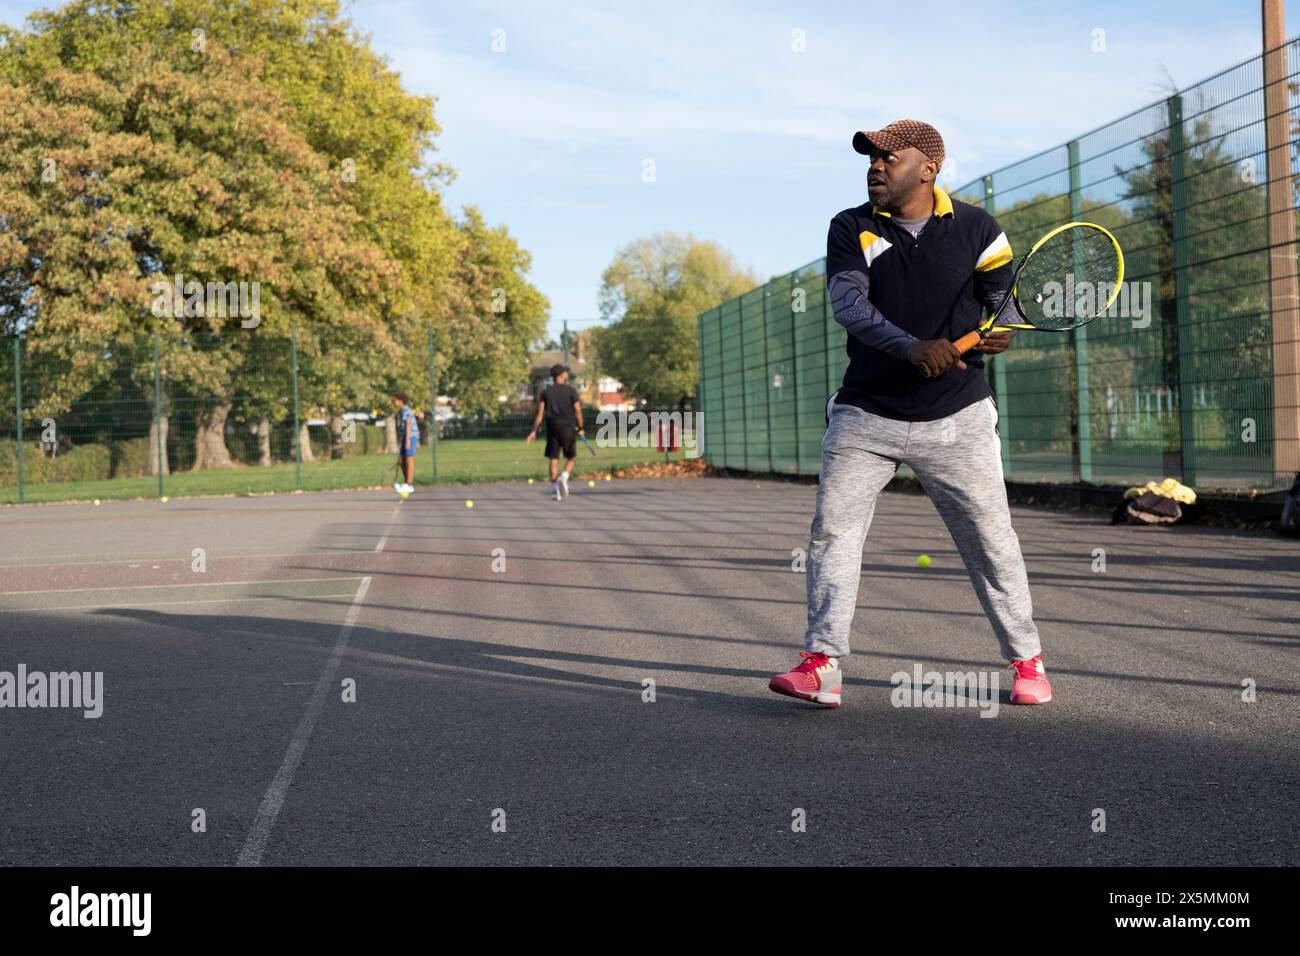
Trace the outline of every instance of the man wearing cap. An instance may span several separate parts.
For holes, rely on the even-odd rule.
[[[869,158],[868,202],[835,215],[829,227],[826,273],[835,319],[846,329],[849,364],[840,389],[829,399],[818,496],[807,561],[808,624],[801,664],[769,681],[770,690],[832,708],[841,705],[841,659],[849,654],[850,627],[856,606],[863,544],[881,491],[904,462],[912,468],[947,526],[1013,673],[1012,704],[1044,704],[1051,700],[1020,544],[1012,526],[1002,471],[996,406],[983,376],[983,354],[1001,353],[1010,345],[1011,332],[988,332],[965,358],[951,342],[980,325],[983,310],[994,311],[1011,288],[1013,255],[1005,235],[987,211],[951,198],[934,182],[945,157],[942,138],[930,124],[910,119],[854,134],[854,149]]]
[[[577,435],[583,432],[581,405],[576,390],[568,384],[569,368],[558,364],[550,369],[553,383],[544,390],[538,405],[532,430],[525,440],[530,444],[534,442],[540,425],[545,417],[547,437],[545,455],[549,460],[549,477],[553,486],[553,494],[556,500],[567,498],[569,493],[568,482],[575,463]],[[566,461],[563,471],[559,471],[558,458],[562,451]]]

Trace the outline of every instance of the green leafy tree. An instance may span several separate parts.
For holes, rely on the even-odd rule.
[[[22,330],[66,367],[46,391],[52,404],[71,402],[117,365],[133,365],[151,399],[150,337],[161,335],[166,393],[155,398],[167,412],[172,385],[199,420],[198,465],[228,462],[222,435],[227,414],[256,423],[267,463],[269,426],[289,417],[287,365],[267,358],[287,355],[290,326],[300,326],[301,406],[326,412],[338,427],[347,408],[386,408],[393,389],[429,394],[428,330],[436,330],[441,379],[471,405],[485,408],[523,372],[527,347],[544,321],[545,301],[526,279],[528,256],[503,228],[490,229],[472,209],[457,223],[443,209],[439,188],[455,174],[432,157],[437,130],[431,98],[414,96],[331,0],[80,0],[31,16],[27,31],[3,30],[0,69],[7,99],[23,106],[0,120],[0,320],[9,331]],[[146,280],[178,273],[200,281],[247,277],[262,282],[262,323],[255,334],[209,321],[159,322],[144,314]],[[60,179],[52,190],[33,178],[41,163],[59,149],[57,169],[76,162],[80,180]],[[492,310],[499,289],[508,303],[504,313]]]
[[[665,233],[634,241],[619,251],[604,273],[600,297],[601,314],[612,324],[593,330],[593,348],[600,357],[600,370],[622,382],[627,391],[657,405],[680,405],[693,396],[698,376],[698,314],[759,285],[756,275],[738,267],[731,255],[714,243]]]
[[[544,334],[549,306],[547,299],[524,278],[532,258],[503,227],[487,227],[477,209],[469,206],[457,227],[459,246],[446,320],[439,328],[439,356],[449,346],[448,364],[438,372],[445,392],[457,399],[463,412],[496,413],[500,407],[498,399],[528,380],[528,346]]]
[[[15,148],[0,161],[4,184],[6,289],[31,334],[30,348],[62,358],[63,404],[103,372],[85,356],[140,355],[150,332],[163,340],[167,375],[193,398],[198,429],[194,467],[228,465],[224,428],[236,377],[258,337],[285,336],[290,324],[304,319],[344,328],[382,302],[393,269],[380,250],[355,235],[356,212],[343,202],[325,161],[291,130],[280,99],[218,46],[195,58],[189,48],[144,46],[74,70],[59,66],[41,69],[26,86],[9,87],[20,107],[5,140]],[[242,282],[250,296],[257,289],[260,324],[253,331],[241,326],[241,315],[213,314],[213,300],[201,294],[182,303],[159,295],[155,282],[170,286],[175,275],[197,284]],[[43,123],[41,119],[76,114],[83,124]]]

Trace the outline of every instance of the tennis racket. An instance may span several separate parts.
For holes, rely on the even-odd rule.
[[[954,342],[959,354],[974,348],[986,331],[1026,330],[1062,332],[1080,327],[1104,313],[1118,296],[1124,273],[1123,252],[1116,238],[1104,227],[1089,222],[1070,222],[1053,229],[1037,241],[1022,260],[1014,273],[1010,293],[1005,296],[995,313],[974,330]],[[1079,308],[1079,302],[1066,295],[1071,280],[1076,291],[1088,283],[1094,295]],[[1010,305],[1014,308],[1007,318],[1017,318],[1022,321],[999,321]],[[1103,290],[1107,296],[1104,302],[1100,301]]]
[[[577,437],[581,440],[593,457],[596,457],[596,451],[584,434],[579,433]]]

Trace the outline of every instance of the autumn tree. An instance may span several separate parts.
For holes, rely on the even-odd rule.
[[[148,352],[155,332],[161,339],[165,382],[194,407],[200,431],[196,464],[225,464],[223,433],[231,393],[242,395],[240,414],[257,425],[263,462],[269,461],[268,427],[290,415],[285,364],[267,366],[268,356],[287,356],[290,327],[300,327],[302,405],[326,410],[338,427],[345,409],[384,405],[392,389],[428,387],[428,329],[437,329],[440,377],[481,407],[521,376],[524,353],[545,313],[545,301],[527,281],[528,256],[501,227],[490,229],[473,210],[458,223],[444,211],[439,190],[453,172],[431,158],[438,129],[430,97],[414,96],[331,0],[80,0],[30,17],[27,31],[3,30],[0,67],[5,99],[19,105],[0,124],[0,322],[60,361],[60,381],[48,383],[49,407],[74,400],[115,365],[134,365],[146,393],[153,388]],[[260,283],[262,320],[254,331],[210,316],[153,317],[146,294],[151,280],[178,274],[197,282],[241,280]],[[492,310],[500,291],[508,304],[504,313]],[[149,396],[166,410],[171,395]]]

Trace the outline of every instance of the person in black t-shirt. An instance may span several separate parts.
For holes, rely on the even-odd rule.
[[[539,401],[532,429],[526,440],[530,444],[535,441],[538,428],[545,418],[547,442],[544,455],[549,459],[549,475],[556,500],[567,498],[569,493],[568,482],[576,460],[576,437],[583,433],[582,410],[576,390],[568,384],[570,369],[558,364],[551,368],[553,383],[544,390]],[[566,460],[563,470],[559,470],[558,459],[562,452]]]

